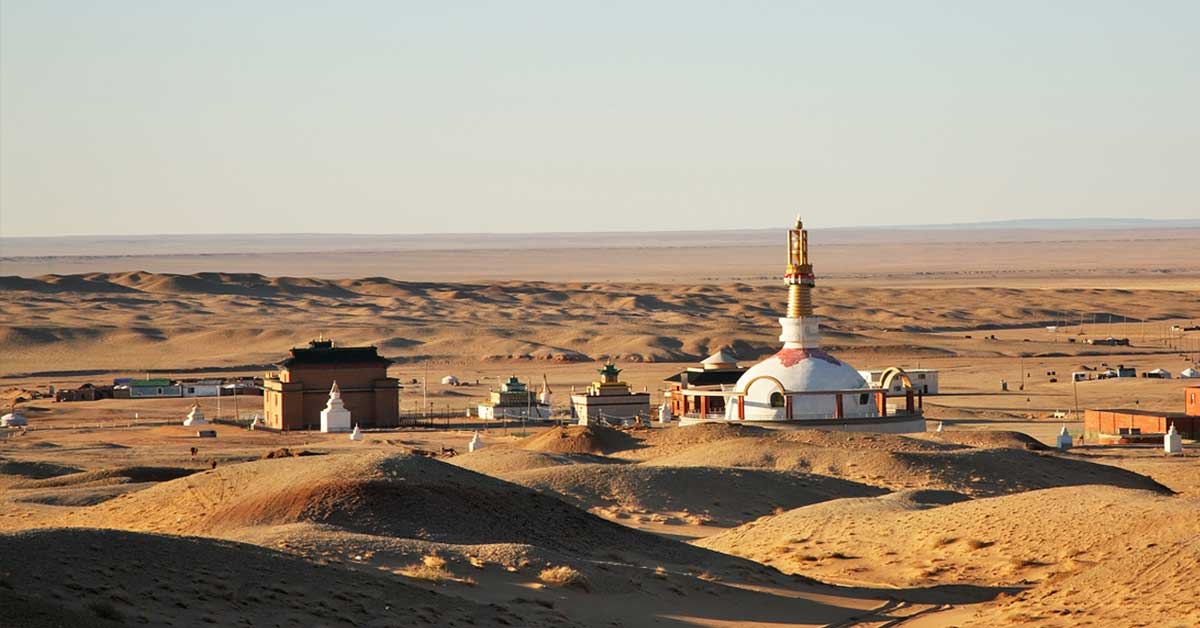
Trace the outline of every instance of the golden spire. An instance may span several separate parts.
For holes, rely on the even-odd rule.
[[[801,219],[797,217],[795,227],[788,232],[788,259],[785,277],[785,283],[789,286],[787,318],[799,318],[813,315],[811,291],[815,283],[813,268],[808,259],[807,234]]]

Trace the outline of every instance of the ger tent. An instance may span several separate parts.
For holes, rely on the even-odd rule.
[[[27,419],[18,411],[14,410],[14,412],[3,415],[0,419],[0,427],[19,427],[27,425]]]

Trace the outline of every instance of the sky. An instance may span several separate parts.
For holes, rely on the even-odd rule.
[[[1200,1],[1030,1],[628,2],[174,1],[0,0],[0,235],[211,233],[414,233],[763,228],[787,225],[797,213],[812,227],[1091,217],[1195,218],[1200,206]]]

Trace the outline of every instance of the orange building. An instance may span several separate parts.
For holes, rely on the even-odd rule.
[[[331,340],[312,340],[307,348],[292,348],[289,357],[278,363],[279,372],[267,374],[263,382],[265,427],[279,430],[320,429],[320,413],[328,401],[331,387],[337,382],[345,408],[350,411],[352,424],[367,428],[395,427],[399,425],[399,381],[386,375],[391,362],[378,354],[376,347],[335,347]]]
[[[1090,437],[1114,436],[1119,437],[1134,437],[1148,435],[1163,435],[1173,423],[1180,435],[1191,440],[1200,440],[1200,387],[1192,386],[1184,389],[1185,412],[1169,412],[1135,409],[1090,409],[1085,411],[1085,436]]]

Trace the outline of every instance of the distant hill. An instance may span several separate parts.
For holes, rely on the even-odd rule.
[[[907,229],[1142,229],[1181,228],[1200,228],[1200,219],[1148,219],[1126,218],[1071,218],[1067,219],[1020,219],[964,223],[911,225],[900,227]],[[876,227],[880,228],[897,228],[895,227]]]

